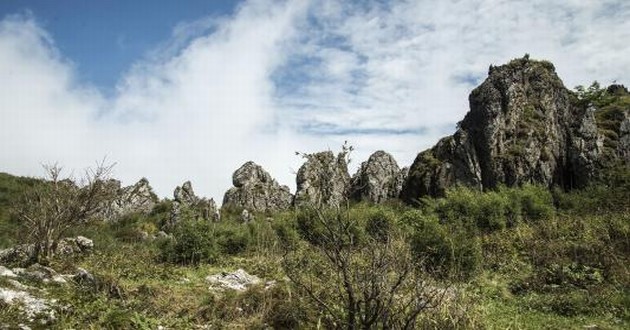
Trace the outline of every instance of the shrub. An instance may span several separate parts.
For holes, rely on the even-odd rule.
[[[404,216],[408,222],[410,218],[416,217],[415,221],[417,225],[411,241],[411,248],[421,266],[431,273],[437,276],[448,278],[464,280],[469,278],[476,273],[480,266],[481,262],[481,247],[479,239],[474,234],[470,234],[456,226],[442,225],[436,219],[423,216],[418,213],[413,212]]]
[[[222,253],[233,255],[244,252],[249,246],[251,242],[251,235],[248,227],[241,224],[222,223],[215,226],[214,237]]]
[[[516,195],[515,197],[519,199],[522,206],[522,210],[523,216],[529,220],[535,221],[551,217],[555,211],[553,204],[553,199],[550,191],[546,188],[541,186],[531,185],[528,184],[515,191]]]
[[[213,263],[218,259],[218,250],[217,243],[213,234],[211,224],[203,220],[197,220],[185,219],[176,225],[172,238],[166,238],[160,243],[161,256],[162,260],[180,264],[186,264]]]

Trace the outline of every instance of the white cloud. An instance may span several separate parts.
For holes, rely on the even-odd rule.
[[[190,178],[196,191],[219,200],[231,183],[231,173],[246,160],[254,160],[265,167],[282,183],[292,186],[300,161],[292,151],[336,150],[346,139],[356,147],[355,166],[377,149],[390,150],[402,165],[409,165],[417,152],[434,144],[439,137],[449,133],[468,109],[467,96],[472,88],[485,77],[489,64],[500,64],[526,53],[553,61],[566,85],[588,84],[591,80],[630,82],[630,4],[625,1],[544,1],[540,0],[496,1],[406,1],[380,2],[254,0],[243,2],[231,17],[206,17],[194,22],[183,22],[174,29],[172,38],[133,65],[117,84],[115,96],[107,98],[90,86],[78,84],[72,63],[59,54],[50,35],[30,16],[9,16],[0,22],[0,162],[2,171],[30,175],[40,174],[39,162],[58,161],[72,168],[82,168],[105,156],[117,162],[116,173],[127,185],[145,175],[163,197],[169,195],[175,186]]]

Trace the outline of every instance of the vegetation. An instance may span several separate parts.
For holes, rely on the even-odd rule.
[[[36,185],[25,193],[14,207],[14,213],[18,220],[27,242],[34,244],[33,257],[34,262],[47,263],[49,258],[53,257],[58,241],[64,237],[68,229],[87,221],[103,208],[111,193],[107,186],[107,182],[112,166],[106,166],[101,163],[94,169],[87,169],[83,177],[79,180],[78,185],[70,178],[61,179],[62,168],[57,165],[44,166],[47,175],[45,184]]]
[[[396,204],[376,206],[358,204],[336,209],[303,209],[269,215],[255,215],[256,220],[242,225],[237,214],[224,214],[222,221],[214,224],[185,214],[170,238],[147,239],[142,233],[155,235],[170,212],[170,202],[160,202],[150,214],[131,214],[115,222],[79,222],[64,232],[68,236],[80,234],[94,239],[94,253],[80,258],[51,257],[49,265],[60,273],[75,274],[80,266],[95,277],[94,283],[46,284],[30,280],[27,285],[46,288],[48,298],[57,299],[57,320],[46,327],[59,328],[192,328],[204,326],[223,328],[395,328],[446,329],[477,328],[501,329],[582,328],[624,329],[630,327],[630,168],[617,167],[606,174],[604,184],[570,192],[529,185],[518,188],[503,187],[484,193],[460,187],[448,191],[444,198],[422,200],[418,209]],[[242,292],[209,290],[205,276],[241,268],[274,284],[257,284]],[[0,175],[3,209],[15,202],[25,190],[36,189],[42,182]],[[24,322],[15,306],[0,304],[0,322],[14,328]],[[14,226],[15,220],[3,213],[2,228]],[[0,288],[10,284],[0,276]]]

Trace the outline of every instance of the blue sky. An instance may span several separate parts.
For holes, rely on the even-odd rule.
[[[183,22],[187,22],[211,15],[219,16],[231,14],[238,2],[230,1],[187,0],[183,3],[179,1],[167,0],[99,0],[95,1],[75,0],[2,0],[0,4],[0,17],[10,14],[30,14],[51,34],[59,51],[76,66],[80,79],[91,83],[106,91],[112,90],[120,76],[136,61],[142,58],[150,50],[157,47],[171,36],[174,28]]]
[[[598,80],[605,85],[615,81],[630,85],[630,2],[623,0],[531,0],[353,1],[331,0],[158,1],[2,0],[0,10],[0,171],[23,175],[41,175],[40,163],[57,162],[76,172],[104,157],[117,163],[114,174],[128,185],[146,176],[160,196],[170,196],[174,187],[189,179],[197,192],[219,201],[231,184],[231,173],[249,159],[260,164],[282,183],[294,188],[295,174],[302,160],[293,153],[337,150],[346,140],[354,146],[352,170],[379,148],[393,154],[402,167],[410,165],[417,153],[435,144],[442,137],[452,132],[468,110],[468,93],[486,77],[489,64],[498,65],[529,52],[532,58],[551,60],[568,88]]]

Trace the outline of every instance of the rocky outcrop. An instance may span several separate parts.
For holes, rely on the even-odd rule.
[[[225,193],[222,208],[246,209],[257,212],[276,211],[287,210],[291,205],[293,197],[288,187],[279,185],[263,168],[253,162],[249,161],[236,170],[233,175],[233,186]]]
[[[192,216],[206,220],[219,220],[218,210],[216,204],[212,198],[209,199],[197,197],[194,192],[190,181],[187,181],[180,186],[176,187],[173,194],[174,196],[170,218],[167,222],[164,227],[165,230],[170,230],[179,222],[183,212],[189,212]]]
[[[367,201],[373,203],[380,203],[390,199],[398,198],[408,169],[401,170],[393,157],[389,154],[383,151],[377,151],[369,157],[367,161],[362,163],[356,174],[352,177],[350,195],[352,199],[359,201]]]
[[[109,180],[108,185],[109,189],[114,190],[113,194],[114,198],[108,202],[99,216],[108,221],[115,221],[121,217],[133,213],[142,213],[146,214],[150,212],[158,201],[157,197],[146,178],[141,178],[136,184],[126,187],[121,187],[120,181],[116,180]]]
[[[549,186],[558,185],[570,188],[585,186],[596,174],[602,152],[602,140],[595,117],[595,109],[580,103],[576,95],[569,91],[558,77],[552,64],[545,61],[536,61],[523,58],[498,67],[490,67],[488,78],[469,95],[470,109],[454,135],[442,139],[435,147],[419,154],[411,167],[401,195],[403,200],[412,203],[424,195],[438,196],[443,195],[446,189],[455,185],[463,185],[480,189],[492,188],[502,184],[512,186],[527,183],[535,183]]]
[[[90,253],[92,250],[94,245],[92,240],[82,236],[76,236],[78,237],[64,238],[57,242],[55,251],[56,255],[65,256],[75,256]],[[31,262],[36,246],[35,244],[21,244],[0,251],[0,264],[21,265],[27,265]]]
[[[297,189],[294,201],[295,206],[332,207],[336,207],[342,205],[347,199],[350,187],[350,176],[348,173],[346,156],[348,151],[344,150],[336,156],[330,151],[304,155],[306,161],[298,171],[296,181],[297,185]]]

